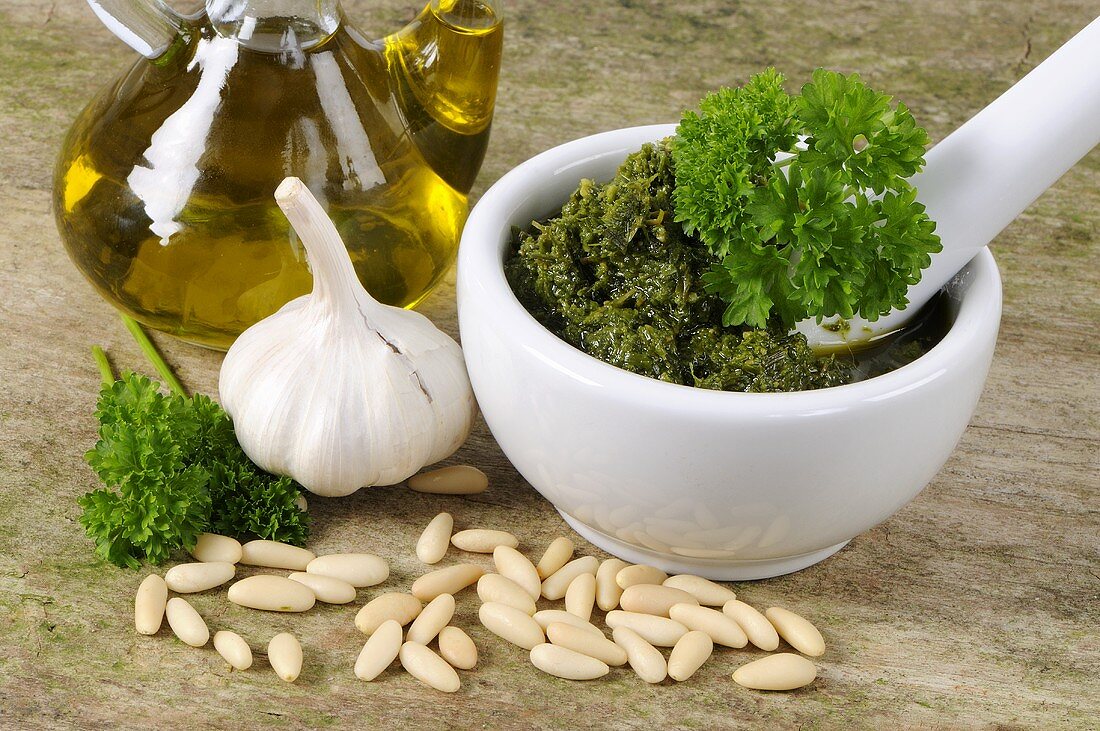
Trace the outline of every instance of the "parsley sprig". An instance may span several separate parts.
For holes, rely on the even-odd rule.
[[[125,318],[128,327],[171,390],[165,394],[160,383],[131,372],[116,381],[102,349],[92,348],[104,382],[96,409],[100,439],[84,458],[106,486],[83,495],[78,501],[83,511],[80,520],[101,558],[119,566],[139,568],[143,559],[159,565],[175,551],[191,549],[204,530],[240,537],[260,537],[302,545],[308,534],[308,515],[296,506],[300,487],[289,478],[267,474],[250,461],[237,442],[230,419],[220,406],[204,395],[188,396],[136,322]]]
[[[796,97],[784,92],[782,75],[771,68],[751,78],[743,87],[717,91],[703,99],[699,112],[685,113],[672,146],[676,165],[675,212],[686,233],[697,235],[718,260],[705,277],[706,288],[727,303],[722,323],[762,328],[775,321],[788,329],[801,319],[861,316],[870,321],[908,304],[907,291],[941,247],[935,228],[906,179],[921,169],[929,138],[903,103],[892,107],[890,98],[867,87],[858,76],[818,69]]]

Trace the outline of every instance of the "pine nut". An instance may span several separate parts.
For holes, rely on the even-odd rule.
[[[154,635],[159,631],[165,612],[168,590],[165,580],[158,575],[152,573],[141,582],[135,596],[135,628],[138,633],[144,635]]]
[[[357,588],[373,586],[385,582],[389,575],[389,566],[385,560],[375,555],[367,553],[346,553],[342,554],[333,554],[317,557],[307,565],[305,572],[340,579]]]
[[[792,690],[810,684],[815,680],[817,672],[815,665],[808,659],[792,653],[779,653],[765,657],[742,666],[733,673],[732,677],[735,682],[745,687],[758,690]]]
[[[823,655],[825,651],[825,643],[822,636],[815,626],[803,617],[788,610],[778,607],[772,607],[766,610],[765,615],[783,639],[794,648],[805,655],[816,657]]]
[[[777,631],[764,615],[746,603],[739,600],[732,600],[723,605],[723,612],[733,618],[742,629],[750,642],[758,648],[769,652],[775,650],[779,644],[779,637]]]
[[[485,529],[467,529],[454,534],[451,538],[452,545],[461,550],[474,553],[493,553],[498,546],[507,546],[513,548],[518,546],[518,539],[512,534],[506,531]]]
[[[489,573],[482,576],[477,583],[477,593],[482,602],[497,602],[509,605],[529,615],[533,615],[536,611],[536,605],[534,601],[526,591],[513,581],[502,575]]]
[[[608,665],[595,658],[558,645],[544,643],[538,645],[531,649],[530,656],[531,661],[537,668],[550,675],[569,680],[592,680],[606,675],[609,671]]]
[[[553,621],[547,628],[547,637],[552,643],[595,658],[611,666],[621,666],[627,662],[627,656],[625,650],[603,636],[596,637],[589,631],[575,626]]]
[[[416,545],[416,553],[419,560],[424,563],[431,565],[439,562],[445,556],[450,544],[451,533],[453,529],[453,518],[449,513],[443,512],[432,519],[424,530]]]
[[[240,635],[231,631],[222,630],[214,633],[213,642],[214,648],[233,669],[240,671],[248,669],[253,664],[253,658],[251,650],[248,644]]]
[[[401,647],[399,653],[400,662],[406,671],[422,682],[439,691],[450,693],[457,691],[461,687],[461,682],[456,671],[444,660],[426,646],[411,642],[405,642]]]
[[[456,594],[463,589],[475,583],[485,572],[481,567],[473,564],[459,564],[427,573],[418,578],[411,587],[411,592],[414,596],[422,601],[430,601],[441,594]]]
[[[574,550],[574,543],[566,537],[558,537],[551,542],[536,565],[540,579],[545,579],[567,564],[572,558]]]
[[[616,644],[623,648],[627,654],[629,664],[638,676],[647,683],[660,683],[667,677],[667,666],[664,658],[656,648],[631,628],[623,626],[613,629],[613,638]]]
[[[670,617],[692,630],[705,632],[714,643],[733,648],[741,648],[746,646],[748,639],[741,627],[733,618],[717,610],[692,604],[677,604],[670,609]]]
[[[662,647],[672,647],[688,630],[684,625],[668,618],[619,610],[614,610],[606,614],[605,620],[608,626],[613,628],[626,627],[634,631],[649,643]]]
[[[583,573],[595,574],[599,565],[599,560],[591,556],[585,556],[573,560],[566,564],[542,582],[542,596],[551,600],[558,600],[563,598],[570,583],[578,576]]]
[[[311,551],[284,543],[266,540],[255,540],[245,543],[242,547],[242,553],[239,563],[264,567],[284,569],[295,571],[304,571],[308,565],[316,556]]]
[[[395,620],[390,619],[382,623],[371,635],[364,645],[357,658],[353,671],[358,679],[366,681],[372,681],[392,664],[398,655],[402,644],[402,626]]]
[[[587,622],[592,618],[592,606],[596,601],[596,574],[582,574],[569,583],[569,588],[565,590],[565,611],[576,615]]]
[[[365,634],[371,635],[384,623],[389,620],[394,620],[402,627],[415,619],[421,611],[423,606],[420,600],[411,594],[391,592],[380,595],[369,602],[359,610],[355,618],[355,627]]]
[[[494,563],[498,572],[502,575],[510,579],[526,591],[536,601],[541,597],[541,580],[533,563],[515,549],[505,546],[498,546],[493,553]]]
[[[342,605],[353,601],[357,596],[356,588],[343,580],[323,575],[304,572],[296,572],[289,575],[290,580],[303,584],[313,591],[318,601],[330,604]]]
[[[517,609],[501,603],[491,602],[482,605],[479,610],[479,618],[482,624],[493,633],[511,643],[528,650],[546,641],[542,628],[532,617]]]
[[[454,614],[456,605],[454,597],[449,594],[441,594],[428,603],[408,629],[406,640],[425,645],[429,644],[450,621]]]
[[[189,552],[195,560],[201,562],[218,562],[237,563],[242,559],[242,546],[237,540],[231,537],[210,533],[202,533],[198,538],[195,545]]]
[[[227,562],[203,562],[175,565],[166,572],[164,579],[167,586],[173,592],[182,594],[202,592],[215,587],[220,586],[230,580],[235,574],[235,565]]]
[[[604,637],[603,632],[589,621],[586,621],[573,614],[560,610],[540,610],[533,615],[533,619],[545,630],[553,623],[560,623],[569,625],[599,636]]]
[[[713,651],[713,641],[706,633],[693,629],[683,636],[673,648],[668,661],[668,675],[677,681],[684,681],[691,677],[709,658]]]
[[[596,574],[596,604],[603,612],[611,611],[617,607],[623,590],[616,582],[616,576],[619,571],[631,564],[616,558],[611,558],[602,562]]]
[[[408,488],[421,493],[454,495],[466,495],[484,492],[488,486],[488,479],[484,472],[474,467],[467,465],[455,465],[415,475],[408,480]]]
[[[651,584],[634,584],[624,590],[620,600],[620,604],[623,610],[668,617],[670,608],[676,604],[691,604],[698,605],[697,600],[687,592],[674,588]]]
[[[671,576],[663,582],[664,586],[680,589],[692,595],[700,605],[721,607],[728,601],[736,599],[736,594],[731,590],[719,584],[698,576],[686,574]]]
[[[209,639],[210,634],[206,623],[198,613],[184,598],[175,597],[167,601],[165,612],[169,625],[176,636],[185,643],[193,647],[203,647]]]
[[[616,574],[616,582],[623,590],[635,584],[661,584],[669,577],[664,571],[649,565],[640,564],[625,567]]]
[[[453,626],[447,626],[439,633],[438,640],[440,654],[451,666],[458,669],[468,670],[477,666],[478,654],[476,646],[470,637],[460,628]]]
[[[303,666],[303,653],[301,645],[294,635],[285,632],[276,635],[270,640],[267,650],[269,663],[278,676],[286,682],[294,682],[299,676]]]
[[[230,601],[241,606],[260,610],[284,612],[305,612],[314,606],[316,599],[315,595],[309,587],[281,576],[267,575],[255,575],[238,581],[229,587],[228,596]]]

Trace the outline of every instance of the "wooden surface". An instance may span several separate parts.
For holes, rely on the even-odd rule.
[[[1004,232],[994,245],[1006,285],[1001,338],[983,399],[954,456],[918,500],[826,562],[792,576],[734,587],[758,607],[781,603],[815,620],[829,643],[816,684],[799,692],[767,695],[735,687],[728,675],[756,651],[721,651],[690,683],[647,686],[627,671],[587,685],[548,678],[476,623],[476,597],[463,595],[457,620],[480,644],[481,662],[454,697],[434,693],[396,669],[369,685],[350,672],[363,638],[351,624],[355,609],[378,590],[364,590],[353,607],[322,607],[302,617],[272,616],[229,606],[222,591],[194,598],[213,628],[233,627],[261,651],[272,634],[290,628],[303,639],[307,666],[296,685],[279,682],[261,653],[253,670],[231,674],[212,649],[192,650],[169,636],[139,637],[132,630],[131,600],[141,574],[98,564],[78,524],[75,498],[96,485],[81,456],[94,440],[93,406],[99,379],[87,348],[101,343],[122,368],[144,368],[115,316],[69,263],[55,233],[49,203],[51,166],[64,130],[92,91],[131,58],[79,0],[5,0],[0,12],[0,608],[0,728],[587,728],[1100,728],[1100,483],[1100,294],[1100,155],[1093,153]],[[707,90],[773,64],[797,80],[819,65],[854,71],[906,102],[937,139],[965,120],[1092,18],[1097,6],[1086,0],[763,2],[603,0],[580,4],[509,0],[506,62],[493,141],[478,190],[535,152],[580,135],[633,124],[672,121]],[[453,512],[459,525],[510,527],[533,557],[566,526],[512,469],[482,426],[455,460],[481,465],[492,477],[491,491],[469,500],[416,495],[403,488],[368,490],[343,500],[312,499],[315,551],[367,550],[391,557],[394,574],[384,590],[406,587],[422,570],[411,549],[423,525],[441,508]],[[216,394],[217,354],[161,339],[170,360],[190,388]],[[354,1],[347,8],[362,27],[379,35],[412,17],[410,0]],[[454,332],[453,287],[445,286],[425,306],[429,315]]]

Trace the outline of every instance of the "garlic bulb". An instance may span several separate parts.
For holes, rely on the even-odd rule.
[[[394,484],[454,452],[467,439],[477,408],[459,345],[420,313],[379,304],[360,284],[339,233],[302,181],[289,177],[277,189],[275,198],[305,246],[314,278],[314,289],[245,331],[228,351],[220,372],[219,399],[232,419],[242,448],[255,463],[271,472],[290,476],[314,493],[327,496],[345,496],[365,486]]]

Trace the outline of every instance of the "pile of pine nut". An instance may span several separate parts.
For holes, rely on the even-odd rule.
[[[731,676],[740,685],[757,690],[791,690],[813,683],[818,670],[809,658],[824,654],[825,641],[811,622],[788,610],[774,606],[762,613],[740,600],[728,588],[695,575],[669,575],[655,567],[587,556],[574,558],[574,544],[566,537],[555,538],[536,564],[518,551],[519,541],[511,532],[474,528],[455,532],[452,515],[440,512],[426,527],[415,547],[418,560],[431,566],[443,560],[451,546],[466,552],[492,555],[496,574],[474,564],[462,563],[428,572],[414,581],[409,591],[382,593],[363,606],[355,617],[355,626],[368,637],[353,667],[356,677],[371,682],[397,660],[408,673],[436,690],[455,693],[461,686],[457,671],[475,668],[479,651],[465,630],[451,624],[456,608],[455,596],[474,584],[480,601],[479,620],[491,633],[529,652],[532,664],[544,673],[570,680],[592,680],[607,675],[613,667],[628,665],[644,682],[686,681],[711,657],[715,645],[739,649],[751,644],[770,653],[784,640],[800,654],[782,652],[742,665]],[[135,627],[140,634],[156,634],[165,616],[174,634],[189,646],[202,647],[211,639],[207,624],[186,599],[167,595],[205,591],[225,584],[235,576],[237,563],[293,571],[287,577],[264,573],[236,581],[228,590],[228,600],[243,607],[276,612],[304,612],[316,603],[347,604],[355,600],[358,589],[384,583],[390,575],[387,561],[371,554],[352,553],[317,556],[305,549],[261,539],[242,544],[229,537],[204,533],[191,553],[197,562],[171,567],[162,578],[154,573],[143,580],[135,598]],[[452,467],[417,476],[409,485],[420,491],[454,495],[480,493],[488,485],[483,473],[470,467]],[[268,643],[268,660],[280,678],[292,683],[302,671],[303,653],[298,639],[284,631]],[[234,670],[245,670],[253,664],[250,646],[237,633],[223,629],[213,636],[214,648]],[[612,631],[611,640],[591,621],[596,607],[606,613],[604,621]],[[542,601],[563,602],[565,608],[538,608]],[[671,648],[668,658],[657,648]]]

